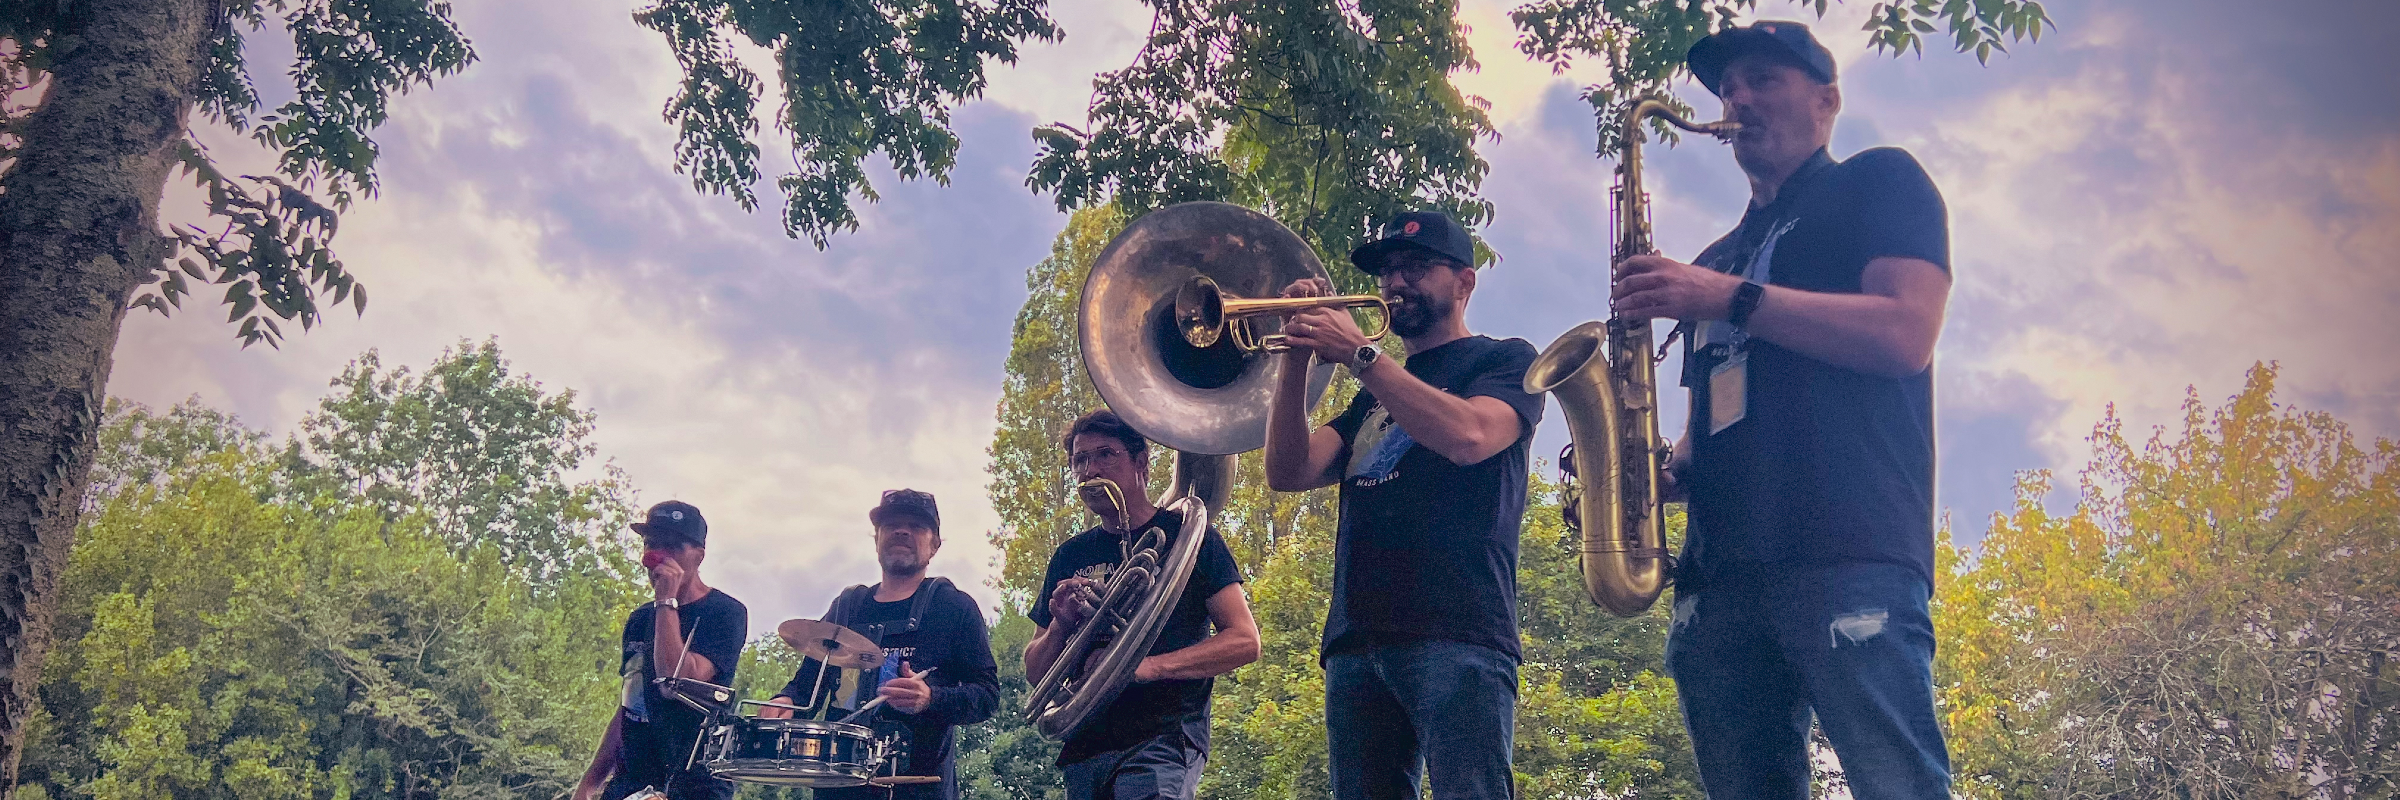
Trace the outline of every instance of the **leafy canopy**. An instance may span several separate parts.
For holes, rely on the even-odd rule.
[[[365,309],[366,292],[331,250],[339,210],[376,191],[377,149],[370,133],[388,119],[391,96],[464,69],[475,57],[469,43],[450,21],[450,4],[436,0],[226,0],[218,5],[225,19],[208,41],[204,74],[190,99],[209,123],[243,134],[275,155],[276,171],[267,175],[228,175],[190,134],[174,145],[182,173],[206,192],[207,223],[173,226],[173,249],[133,305],[167,315],[200,286],[222,286],[222,301],[244,344],[279,344],[283,322],[297,321],[304,330],[318,324],[325,304]],[[0,77],[11,87],[44,85],[52,64],[83,31],[109,22],[79,12],[76,2],[0,2]],[[294,98],[265,113],[245,52],[246,37],[279,25],[290,36],[297,58],[288,70]],[[0,127],[0,158],[14,158],[23,119],[38,111],[38,103],[12,94],[0,102],[7,120]]]
[[[855,230],[859,223],[848,198],[854,193],[876,199],[861,162],[877,154],[887,157],[904,180],[928,176],[945,181],[959,144],[950,124],[950,106],[981,95],[986,59],[1014,63],[1019,40],[1056,40],[1060,30],[1045,14],[1047,0],[926,0],[830,3],[801,0],[665,0],[634,15],[637,22],[662,34],[685,73],[684,83],[665,108],[666,119],[678,127],[677,170],[691,176],[696,190],[732,196],[747,211],[757,204],[751,185],[759,181],[756,106],[761,90],[758,77],[735,56],[736,36],[772,53],[782,92],[776,128],[789,136],[795,167],[776,182],[785,195],[784,226],[788,236],[805,236],[822,250],[833,232]]]
[[[2053,514],[2042,501],[2053,485],[2046,471],[2021,477],[2017,503],[1970,553],[1943,543],[1935,609],[1940,635],[1936,675],[1964,794],[1976,797],[2389,797],[2400,783],[2400,674],[2390,657],[2400,641],[2400,445],[2385,439],[2363,447],[2339,420],[2276,403],[2274,368],[2261,365],[2240,394],[2212,409],[2189,397],[2179,431],[2157,430],[2145,442],[2128,435],[2113,410],[2092,433],[2093,458],[2078,480],[2080,499],[2069,514]]]
[[[1475,67],[1451,2],[1402,3],[1217,0],[1151,0],[1155,15],[1149,38],[1131,66],[1098,77],[1087,131],[1059,122],[1034,131],[1041,148],[1028,183],[1054,196],[1062,209],[1111,200],[1131,216],[1180,201],[1221,200],[1260,207],[1329,255],[1346,254],[1374,224],[1402,210],[1436,206],[1472,226],[1490,219],[1492,207],[1475,192],[1489,167],[1474,150],[1475,141],[1495,136],[1482,104],[1451,85],[1450,74]],[[1363,287],[1363,277],[1345,274],[1343,284]]]
[[[1697,0],[1533,0],[1510,14],[1519,31],[1518,50],[1561,74],[1579,60],[1594,60],[1607,68],[1604,81],[1585,87],[1580,95],[1598,112],[1599,153],[1615,152],[1627,101],[1649,94],[1675,101],[1668,91],[1674,79],[1687,72],[1683,56],[1699,39],[1753,14],[1758,0],[1728,0],[1714,4]],[[2038,0],[1894,0],[1874,4],[1865,27],[1876,50],[1894,55],[1922,51],[1925,36],[1947,29],[1957,53],[1973,52],[1981,63],[2013,41],[2037,39],[2052,23]],[[1822,18],[1832,0],[1804,0]],[[1664,123],[1656,121],[1654,132],[1673,142],[1676,133]]]

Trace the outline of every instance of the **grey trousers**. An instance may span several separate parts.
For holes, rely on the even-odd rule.
[[[1127,748],[1103,752],[1063,767],[1068,800],[1193,800],[1206,762],[1206,751],[1180,729],[1155,736]]]

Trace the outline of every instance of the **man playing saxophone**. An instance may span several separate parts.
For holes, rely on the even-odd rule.
[[[1544,405],[1521,386],[1535,349],[1522,339],[1497,340],[1468,333],[1463,314],[1477,282],[1471,238],[1455,221],[1437,211],[1399,214],[1378,239],[1351,254],[1356,267],[1377,278],[1390,309],[1390,330],[1403,338],[1409,355],[1405,366],[1383,359],[1345,310],[1313,309],[1294,314],[1282,328],[1290,346],[1270,408],[1265,464],[1271,488],[1294,492],[1340,483],[1333,593],[1323,644],[1332,793],[1337,800],[1413,799],[1424,776],[1436,800],[1505,800],[1513,795],[1511,764],[1519,650],[1515,597],[1518,541],[1527,494],[1528,446]],[[1311,357],[1345,365],[1362,385],[1351,406],[1327,426],[1308,427],[1306,375]],[[1286,296],[1320,296],[1329,288],[1311,278],[1288,287]]]
[[[1121,693],[1064,743],[1057,762],[1064,772],[1068,800],[1193,800],[1205,764],[1209,745],[1209,704],[1214,678],[1260,658],[1260,638],[1241,584],[1239,568],[1214,526],[1205,530],[1192,571],[1156,640]],[[1074,421],[1062,443],[1078,481],[1107,480],[1116,492],[1083,494],[1084,502],[1103,524],[1068,539],[1053,553],[1039,597],[1027,615],[1040,629],[1024,650],[1026,673],[1036,679],[1048,673],[1080,626],[1091,620],[1093,590],[1107,584],[1109,574],[1126,562],[1128,547],[1152,526],[1170,537],[1184,535],[1182,515],[1155,507],[1148,494],[1149,452],[1147,440],[1112,412],[1102,408]]]
[[[1947,797],[1948,757],[1934,713],[1930,666],[1935,643],[1927,605],[1932,578],[1934,448],[1931,363],[1951,281],[1945,204],[1924,170],[1904,151],[1879,147],[1836,162],[1827,151],[1841,99],[1831,55],[1799,23],[1768,21],[1711,34],[1690,49],[1687,63],[1740,129],[1731,142],[1754,193],[1740,224],[1687,265],[1661,256],[1635,256],[1615,265],[1614,307],[1623,318],[1680,320],[1687,332],[1683,384],[1692,391],[1690,426],[1672,452],[1670,492],[1689,493],[1689,534],[1680,566],[1667,655],[1706,790],[1712,798],[1807,798],[1811,775],[1807,746],[1812,713],[1835,749],[1855,798]]]

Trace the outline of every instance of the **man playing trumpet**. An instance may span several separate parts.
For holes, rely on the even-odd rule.
[[[1515,603],[1518,542],[1528,489],[1528,448],[1544,404],[1521,385],[1536,352],[1529,342],[1470,335],[1463,319],[1477,281],[1471,240],[1457,223],[1438,211],[1398,214],[1380,238],[1351,254],[1356,267],[1377,278],[1390,310],[1389,329],[1403,338],[1409,355],[1405,367],[1383,358],[1345,310],[1315,309],[1294,314],[1282,328],[1289,346],[1270,414],[1264,461],[1272,489],[1298,491],[1341,484],[1333,595],[1323,641],[1332,791],[1337,800],[1415,799],[1420,778],[1429,775],[1436,800],[1506,800],[1512,796],[1513,713],[1520,655]],[[1311,357],[1345,365],[1362,385],[1351,406],[1330,424],[1310,430],[1304,399]],[[1293,283],[1286,296],[1322,296],[1329,287],[1312,278]]]
[[[1066,741],[1057,762],[1064,769],[1068,800],[1192,800],[1205,763],[1209,744],[1209,698],[1214,678],[1259,658],[1259,635],[1243,593],[1239,568],[1214,527],[1206,531],[1188,581],[1150,651],[1136,667],[1131,684]],[[1076,419],[1062,442],[1078,481],[1108,480],[1119,491],[1083,493],[1084,502],[1103,523],[1066,540],[1051,557],[1042,591],[1028,616],[1041,628],[1023,653],[1028,676],[1044,676],[1093,611],[1094,592],[1124,560],[1132,539],[1155,526],[1171,537],[1181,534],[1182,516],[1155,508],[1148,494],[1149,453],[1147,440],[1105,408]]]

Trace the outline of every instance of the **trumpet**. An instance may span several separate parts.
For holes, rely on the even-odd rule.
[[[1244,352],[1280,353],[1289,350],[1284,334],[1257,335],[1249,325],[1259,317],[1284,317],[1303,310],[1318,308],[1349,309],[1372,308],[1378,312],[1371,326],[1362,326],[1362,333],[1370,340],[1380,340],[1389,330],[1390,311],[1387,302],[1377,295],[1350,295],[1321,297],[1250,299],[1227,295],[1208,275],[1194,276],[1178,290],[1175,301],[1176,323],[1186,342],[1195,347],[1208,348],[1229,333],[1235,346]]]

